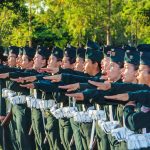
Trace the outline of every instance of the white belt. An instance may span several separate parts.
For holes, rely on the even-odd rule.
[[[29,96],[28,96],[26,97],[27,105],[29,108],[33,108],[40,109],[40,101],[42,100],[34,98]]]
[[[52,110],[51,108],[51,112],[54,116],[55,117],[58,119],[63,118],[70,118],[74,116],[75,112],[77,112],[77,108],[75,107],[63,107],[61,108]]]
[[[89,116],[94,120],[104,120],[105,122],[106,118],[106,114],[104,110],[89,110],[88,113],[89,111]]]
[[[37,99],[30,96],[28,96],[26,97],[27,105],[28,107],[33,108],[45,110],[50,109],[55,105],[55,101],[53,100],[47,100]]]
[[[12,103],[13,105],[20,104],[25,104],[26,102],[26,96],[24,95],[20,95],[22,96],[16,96],[8,98],[11,104]]]
[[[117,121],[109,121],[105,122],[100,120],[99,119],[98,124],[106,134],[112,133],[111,132],[111,130],[115,129],[119,127],[120,127],[119,122]]]
[[[81,123],[89,123],[93,121],[91,117],[89,116],[89,112],[87,111],[88,112],[82,111],[80,112],[76,112],[74,115],[74,121]]]
[[[38,103],[40,103],[40,109],[45,109],[43,110],[50,109],[55,105],[55,101],[53,100],[42,100]]]
[[[41,109],[40,108],[40,101],[42,100],[38,99],[32,99],[31,102],[31,108]]]
[[[129,150],[137,150],[142,148],[146,148],[150,147],[150,133],[147,133],[143,134],[136,134],[129,136],[128,140],[127,141],[127,145]]]
[[[64,116],[65,117],[70,118],[74,116],[75,112],[77,112],[77,107],[63,107],[62,109]]]

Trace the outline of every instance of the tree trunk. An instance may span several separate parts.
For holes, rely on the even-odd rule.
[[[108,0],[108,18],[107,31],[107,45],[111,45],[111,0]]]
[[[32,20],[32,9],[31,11],[32,4],[32,0],[29,0],[29,47],[32,47],[32,22],[31,24]]]

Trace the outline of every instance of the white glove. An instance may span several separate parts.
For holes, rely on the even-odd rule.
[[[115,140],[122,141],[127,141],[128,137],[133,134],[134,134],[134,132],[124,127],[119,128],[113,129],[111,131],[112,136],[113,136],[117,139]]]
[[[108,134],[112,132],[110,131],[117,128],[120,127],[120,126],[118,121],[106,121],[108,122],[99,121],[98,124],[106,134]]]
[[[7,98],[8,97],[8,93],[10,90],[6,88],[3,88],[2,91],[2,97]]]
[[[88,113],[89,111],[89,116],[94,120],[106,120],[106,115],[105,111],[101,110],[89,110]]]
[[[64,115],[64,117],[69,118],[73,117],[75,112],[77,112],[77,108],[75,107],[64,107],[63,106],[62,111]]]
[[[39,102],[40,108],[41,109],[49,109],[53,106],[55,105],[55,101],[53,100],[42,100]]]
[[[137,150],[142,148],[146,148],[150,147],[150,133],[145,133],[147,134],[134,134],[130,136],[129,137],[127,141],[127,145],[129,150]]]
[[[57,109],[52,111],[51,109],[51,112],[56,119],[64,118],[63,111],[62,113],[62,108]]]
[[[13,91],[10,90],[7,92],[7,96],[8,100],[12,97],[16,96],[16,93]]]
[[[86,123],[91,122],[92,122],[92,118],[90,117],[88,112],[80,111],[82,112],[79,112],[75,113],[74,117],[74,121],[79,122],[86,122],[84,123],[88,122]]]

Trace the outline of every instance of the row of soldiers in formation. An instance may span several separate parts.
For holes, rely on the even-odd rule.
[[[3,46],[0,49],[0,83],[1,87],[0,112],[0,117],[2,128],[6,131],[1,131],[1,143],[5,150],[83,150],[94,149],[103,150],[150,149],[150,100],[150,44],[140,44],[137,48],[127,45],[118,47],[112,46],[105,46],[101,47],[96,43],[89,40],[85,47],[76,48],[68,44],[64,50],[55,46],[51,51],[47,48],[39,46],[35,49],[29,47],[19,48],[15,46],[10,46],[8,55],[4,54]],[[12,118],[7,117],[11,113]]]

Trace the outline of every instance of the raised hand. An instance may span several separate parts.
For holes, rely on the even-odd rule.
[[[84,100],[84,96],[83,93],[75,93],[71,94],[64,94],[69,97],[73,97],[75,100],[80,101]]]
[[[20,77],[18,78],[11,78],[10,80],[20,83],[24,83],[24,78]]]
[[[19,85],[22,87],[28,88],[29,89],[33,89],[35,87],[33,83],[28,83],[30,84]]]
[[[52,81],[50,82],[60,82],[61,80],[61,74],[57,75],[43,77],[43,79],[50,80]]]
[[[0,74],[0,79],[7,79],[5,78],[9,77],[9,73],[2,73],[4,74]]]
[[[71,84],[63,86],[59,86],[59,88],[64,89],[66,89],[68,92],[73,91],[74,91],[80,88],[80,84],[78,83],[74,83],[76,84]]]
[[[53,73],[54,74],[58,73],[59,69],[60,68],[49,67],[47,68],[42,68],[38,71],[44,72]]]
[[[107,99],[109,99],[121,101],[128,101],[129,98],[128,93],[122,93],[124,94],[120,94],[109,96],[103,96]]]
[[[97,89],[102,90],[107,90],[111,89],[111,83],[107,82],[108,83],[104,82],[106,83],[98,82],[97,82],[89,80],[88,82],[93,85],[97,87]]]
[[[25,80],[23,81],[30,82],[34,82],[36,80],[36,76],[31,76],[23,78]]]

